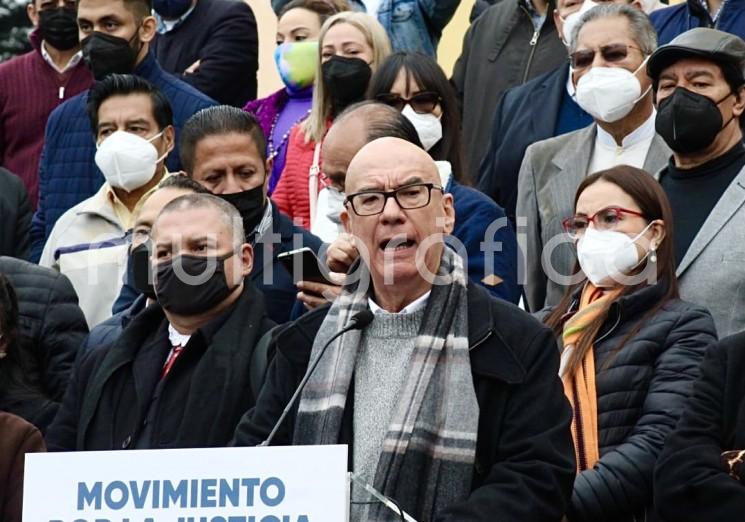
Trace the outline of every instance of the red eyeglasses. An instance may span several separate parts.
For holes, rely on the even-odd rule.
[[[623,219],[623,215],[630,215],[644,218],[643,214],[639,212],[619,207],[606,207],[589,216],[582,214],[576,214],[562,221],[562,225],[567,234],[574,239],[580,237],[592,222],[597,230],[614,230]]]

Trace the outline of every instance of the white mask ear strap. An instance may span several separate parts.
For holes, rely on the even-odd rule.
[[[156,139],[164,135],[165,129],[161,131],[161,132],[147,140],[150,143]],[[168,152],[166,152],[156,160],[156,163],[158,163],[168,156]]]
[[[636,242],[640,237],[648,231],[650,227],[654,224],[656,220],[655,221],[651,221],[648,225],[633,238],[632,242]]]
[[[165,129],[159,133],[148,139],[146,140],[150,143],[156,139],[160,137],[164,134]]]

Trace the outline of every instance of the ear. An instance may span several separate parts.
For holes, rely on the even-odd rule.
[[[566,42],[567,41],[563,33],[563,20],[562,20],[558,9],[554,9],[552,15],[553,13],[553,20],[559,37],[562,42]]]
[[[662,242],[666,236],[666,226],[662,220],[656,220],[650,228],[651,235],[650,240],[650,249],[652,248],[657,249]]]
[[[26,5],[26,12],[28,17],[30,21],[34,27],[38,27],[39,23],[39,15],[34,3],[33,2]]]
[[[166,153],[170,153],[174,149],[175,145],[175,130],[173,126],[169,125],[164,129],[163,133],[163,137],[166,144]]]
[[[742,85],[735,93],[736,98],[733,107],[733,115],[740,119],[745,111],[745,85]]]
[[[144,43],[150,43],[155,37],[157,33],[157,22],[154,16],[149,16],[144,18],[141,26],[139,29],[139,33],[140,41]]]
[[[340,213],[340,219],[343,226],[345,232],[352,235],[352,229],[350,221],[350,216],[346,206],[345,206]]]
[[[451,234],[454,228],[455,216],[454,202],[452,194],[447,193],[443,195],[442,202],[445,213],[445,221],[443,233],[447,234]]]
[[[271,174],[273,170],[273,158],[267,158],[265,165],[265,179],[263,185],[263,191],[264,197],[267,197],[268,191],[268,184],[271,177]]]
[[[643,11],[643,7],[641,2],[639,0],[635,0],[629,4],[628,5],[632,7],[636,8],[642,11]]]
[[[249,244],[246,243],[241,246],[240,255],[242,263],[241,269],[241,273],[243,277],[247,277],[251,273],[253,268],[254,256],[253,247]]]

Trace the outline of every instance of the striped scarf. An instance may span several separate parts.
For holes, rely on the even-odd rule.
[[[396,404],[379,406],[392,409],[391,418],[375,473],[373,487],[397,501],[403,509],[422,522],[430,521],[445,507],[466,499],[470,492],[475,457],[479,410],[474,388],[468,348],[466,275],[461,257],[445,246],[435,283],[427,303],[425,314]],[[337,444],[339,439],[343,415],[360,345],[361,331],[354,330],[344,334],[331,345],[302,393],[294,436],[294,444]],[[367,307],[369,273],[363,263],[359,269],[362,273],[358,283],[348,284],[330,309],[314,341],[311,360],[334,333],[346,326],[355,314]],[[391,520],[381,505],[372,505],[366,520]]]
[[[569,400],[573,410],[571,429],[573,437],[578,472],[593,468],[599,457],[597,399],[594,348],[590,348],[585,355],[583,361],[573,373],[568,372],[567,365],[584,330],[607,310],[608,303],[614,301],[619,292],[604,293],[588,281],[581,294],[579,309],[565,324],[562,335],[564,349],[561,356],[560,374],[563,384],[565,394]]]

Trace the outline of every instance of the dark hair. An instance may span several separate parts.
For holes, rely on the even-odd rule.
[[[157,189],[164,189],[171,188],[185,190],[198,194],[211,194],[211,192],[199,183],[187,176],[182,174],[177,174],[167,177],[160,182]]]
[[[657,283],[664,285],[665,293],[662,299],[640,319],[618,346],[615,351],[620,350],[639,330],[641,326],[670,300],[679,297],[678,283],[675,271],[676,263],[673,241],[674,236],[672,211],[668,198],[659,183],[646,171],[625,165],[620,165],[607,170],[600,171],[585,178],[577,189],[574,202],[574,209],[580,196],[586,188],[601,180],[609,182],[617,186],[632,198],[640,209],[643,216],[647,221],[662,220],[665,225],[665,236],[657,248]],[[589,349],[590,350],[597,335],[606,320],[610,304],[582,333],[568,364],[569,371],[573,372],[582,362]],[[585,284],[584,280],[567,289],[562,299],[546,319],[545,323],[559,336],[577,291]],[[623,288],[619,297],[630,294],[645,286],[646,282],[635,285],[630,285]]]
[[[336,119],[334,124],[342,122],[348,118],[362,118],[365,123],[366,131],[366,143],[385,137],[393,137],[407,141],[423,149],[423,145],[413,124],[395,108],[373,100],[367,100],[353,104],[346,108]]]
[[[350,7],[346,0],[292,0],[283,7],[279,12],[277,18],[279,19],[291,10],[299,8],[305,9],[313,12],[319,16],[321,26],[330,17],[340,12],[350,10]]]
[[[389,93],[401,70],[405,71],[407,83],[413,79],[422,91],[429,91],[437,93],[440,97],[440,105],[442,109],[443,138],[429,152],[433,159],[449,161],[452,167],[453,176],[462,184],[468,184],[466,176],[466,167],[462,152],[460,129],[461,125],[455,93],[439,65],[430,57],[421,53],[409,52],[397,52],[390,55],[379,67],[371,79],[367,94],[368,99],[375,99],[377,95]]]
[[[140,22],[145,18],[151,15],[153,9],[151,0],[122,0],[126,8],[135,15],[137,21]]]
[[[135,94],[144,94],[149,95],[152,103],[153,117],[161,130],[173,124],[173,112],[167,97],[155,86],[143,78],[135,75],[125,74],[112,74],[107,76],[102,80],[95,83],[91,88],[88,95],[87,110],[93,134],[97,135],[99,117],[98,113],[101,105],[109,98],[115,96],[123,96]]]
[[[266,153],[266,139],[262,129],[255,117],[251,114],[235,107],[222,105],[204,108],[189,118],[182,129],[179,145],[181,164],[189,176],[193,175],[196,146],[202,140],[210,136],[234,133],[248,135],[256,146],[261,158],[265,162],[267,158]]]

